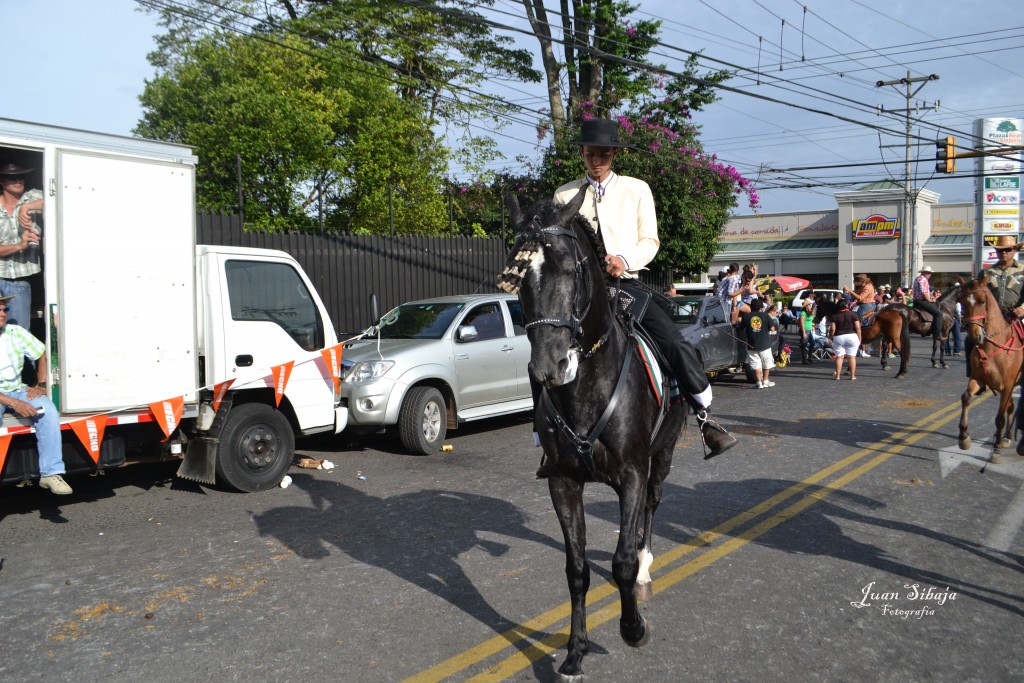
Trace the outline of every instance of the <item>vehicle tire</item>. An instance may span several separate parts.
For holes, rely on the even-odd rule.
[[[295,448],[294,434],[287,418],[279,411],[270,406],[260,403],[248,403],[234,406],[228,415],[221,433],[216,462],[216,473],[217,481],[239,491],[248,492],[262,491],[279,485],[294,458]]]
[[[431,454],[439,451],[446,435],[447,423],[447,409],[443,396],[436,388],[426,386],[412,388],[404,399],[398,421],[400,438],[404,447],[416,454]]]

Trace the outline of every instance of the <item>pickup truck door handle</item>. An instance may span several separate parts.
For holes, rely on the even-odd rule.
[[[240,367],[248,367],[253,365],[253,356],[248,354],[243,354],[235,357],[235,364]]]
[[[506,345],[501,348],[501,351],[506,352],[514,351],[514,347],[509,345]]]

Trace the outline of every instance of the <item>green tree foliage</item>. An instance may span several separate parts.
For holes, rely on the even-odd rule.
[[[696,56],[690,56],[682,70],[672,73],[664,66],[646,63],[660,30],[660,21],[630,21],[629,16],[639,6],[618,0],[574,0],[562,3],[562,34],[555,36],[544,30],[543,0],[522,0],[540,44],[549,86],[551,143],[538,166],[511,185],[536,191],[547,197],[562,183],[584,176],[585,170],[575,141],[580,120],[593,117],[618,118],[624,139],[636,149],[618,156],[614,166],[617,173],[640,178],[650,183],[657,207],[661,247],[653,266],[665,269],[677,276],[704,273],[716,251],[718,238],[741,194],[745,194],[752,209],[759,201],[751,182],[704,151],[690,114],[716,101],[715,85],[729,78],[729,72],[718,71],[698,76]],[[563,110],[561,84],[565,82],[570,106]],[[560,61],[553,58],[559,45],[565,58]]]
[[[148,83],[141,98],[145,115],[135,130],[138,135],[193,145],[200,159],[197,182],[198,203],[205,208],[227,210],[238,207],[236,159],[240,159],[246,224],[265,229],[319,229],[322,220],[326,230],[387,231],[387,186],[401,186],[407,200],[396,205],[401,232],[432,233],[440,229],[445,214],[437,191],[445,158],[417,109],[406,105],[374,70],[363,64],[357,69],[293,35],[251,37],[232,33],[207,35],[191,42],[161,75]]]

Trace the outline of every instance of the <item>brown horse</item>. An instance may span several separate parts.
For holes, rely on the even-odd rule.
[[[942,313],[942,320],[939,338],[933,338],[933,344],[931,358],[931,364],[933,368],[941,366],[944,370],[949,367],[945,359],[945,342],[953,325],[955,312],[955,306],[960,290],[960,285],[958,284],[947,289],[935,302]],[[917,308],[898,303],[890,305],[892,308],[906,312],[911,332],[926,336],[931,335],[933,322],[931,314]]]
[[[877,310],[872,316],[861,319],[862,346],[865,346],[879,338],[892,343],[894,347],[900,355],[900,368],[895,377],[897,379],[902,379],[907,375],[910,358],[910,344],[908,316],[906,309],[898,310],[890,305]],[[821,300],[817,305],[814,321],[816,325],[824,317],[829,317],[838,312],[838,305],[833,301]],[[881,369],[888,370],[888,356],[882,344]],[[865,326],[866,321],[871,323]]]
[[[965,450],[971,448],[972,442],[968,429],[969,400],[989,387],[1000,394],[1000,402],[996,417],[996,430],[990,463],[1000,463],[1001,449],[1011,445],[1013,404],[1012,393],[1017,383],[1024,357],[1024,328],[1019,321],[1007,321],[988,285],[988,277],[986,272],[980,278],[962,286],[960,300],[966,331],[976,344],[968,359],[970,366],[970,378],[967,389],[961,396],[962,412],[959,427],[959,447]]]

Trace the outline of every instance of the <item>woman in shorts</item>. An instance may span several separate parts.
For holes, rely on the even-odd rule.
[[[861,331],[858,317],[850,310],[845,300],[840,299],[838,303],[839,312],[832,316],[830,322],[830,329],[833,339],[833,349],[836,355],[833,379],[839,380],[841,375],[844,356],[849,358],[851,380],[856,380],[856,363],[857,351],[861,343]]]

